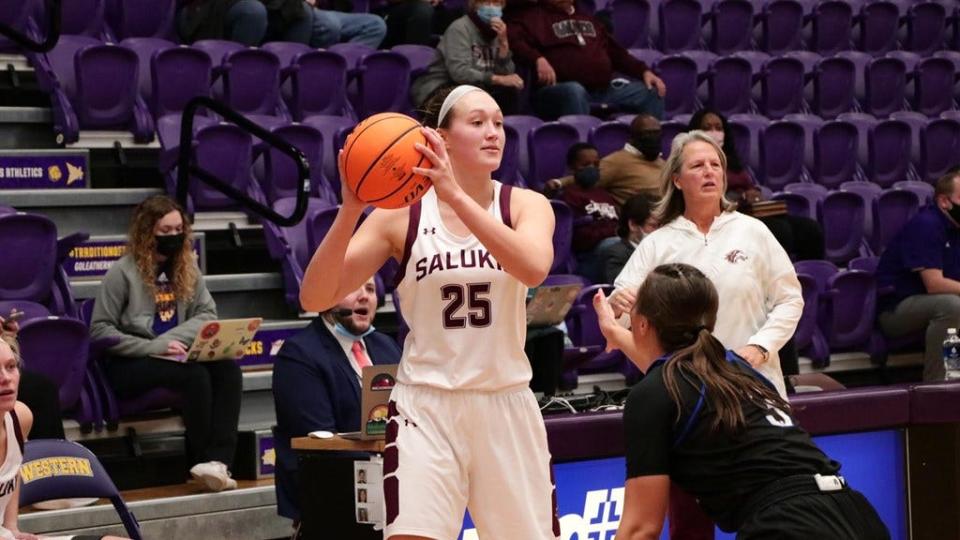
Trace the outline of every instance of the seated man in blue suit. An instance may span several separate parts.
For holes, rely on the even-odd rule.
[[[297,458],[290,446],[290,438],[304,436],[313,431],[347,432],[360,430],[360,374],[362,365],[399,363],[401,350],[391,338],[374,330],[372,323],[377,306],[376,285],[372,277],[360,288],[347,296],[334,308],[321,314],[306,328],[286,341],[278,353],[273,370],[273,390],[277,421],[275,430],[276,462],[275,477],[279,515],[299,521],[297,471]]]

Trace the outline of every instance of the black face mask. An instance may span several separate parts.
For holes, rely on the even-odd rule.
[[[599,169],[597,166],[588,166],[582,168],[575,173],[574,178],[577,184],[584,189],[588,189],[596,185],[600,178]]]
[[[655,161],[660,154],[661,150],[661,136],[642,136],[631,139],[631,145],[638,149],[647,161]]]
[[[185,235],[182,233],[171,235],[162,235],[155,236],[156,244],[156,251],[160,254],[167,257],[172,257],[179,253],[183,246],[185,239]]]

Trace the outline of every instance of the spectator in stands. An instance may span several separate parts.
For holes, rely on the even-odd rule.
[[[718,112],[707,107],[696,112],[689,121],[687,130],[702,130],[714,138],[723,149],[727,159],[727,196],[730,200],[738,203],[738,209],[752,216],[752,204],[763,200],[762,194],[748,171],[741,161],[730,126],[725,117]],[[824,258],[825,252],[823,231],[818,222],[809,218],[783,214],[761,217],[759,218],[771,231],[783,248],[797,260],[818,260]]]
[[[510,50],[506,26],[502,17],[503,0],[470,0],[468,13],[451,24],[444,33],[437,47],[437,56],[425,74],[414,81],[411,91],[414,102],[420,107],[432,93],[444,87],[468,84],[483,88],[495,98],[504,114],[515,114],[518,110],[517,103],[519,91],[523,88],[523,80],[516,74]]]
[[[272,39],[302,43],[314,48],[321,48],[342,42],[357,43],[367,45],[375,49],[379,47],[386,34],[386,25],[382,18],[374,14],[366,13],[352,13],[321,8],[323,4],[322,0],[263,0],[267,6],[269,23],[268,34]]]
[[[379,14],[384,17],[387,27],[387,33],[384,43],[384,48],[390,48],[396,45],[405,44],[413,44],[430,46],[435,43],[434,34],[443,34],[452,21],[463,14],[462,9],[446,7],[444,0],[387,0],[386,5],[375,10]]]
[[[567,184],[562,193],[561,198],[573,210],[574,222],[572,248],[577,261],[577,273],[595,283],[602,281],[602,269],[600,265],[599,250],[606,244],[615,242],[618,223],[618,206],[607,191],[597,186],[599,178],[599,154],[596,147],[588,143],[576,143],[569,148],[566,157],[567,168],[574,183],[560,181]]]
[[[93,338],[115,337],[120,342],[109,350],[111,357],[105,365],[106,377],[119,398],[131,398],[157,388],[164,388],[181,396],[191,474],[213,491],[235,488],[237,484],[228,473],[235,452],[242,386],[241,370],[235,361],[185,362],[187,350],[203,322],[217,319],[216,305],[205,285],[193,251],[193,237],[190,223],[177,203],[165,195],[154,195],[144,200],[135,210],[130,226],[127,253],[113,265],[103,279],[92,314],[91,333]]]
[[[797,372],[795,347],[787,346],[795,330],[803,309],[801,288],[789,257],[767,228],[757,220],[735,211],[736,205],[725,198],[727,160],[719,144],[704,131],[692,131],[675,136],[662,176],[661,198],[653,213],[662,226],[643,240],[615,281],[616,288],[609,301],[617,315],[631,312],[636,302],[636,291],[653,269],[662,264],[683,263],[696,267],[712,280],[719,294],[719,313],[713,333],[724,345],[746,360],[773,384],[780,395],[787,397],[781,361],[788,365],[787,372]],[[671,492],[671,527],[675,537],[712,538],[713,527],[691,497],[677,490]]]
[[[309,326],[286,341],[281,348],[274,364],[273,377],[273,390],[277,421],[275,440],[277,453],[276,486],[279,515],[298,521],[300,516],[298,506],[297,459],[290,446],[290,438],[304,436],[313,431],[347,432],[360,430],[361,367],[372,364],[394,364],[399,363],[401,352],[394,340],[374,330],[372,323],[377,305],[376,286],[372,276],[365,284],[315,319]]]
[[[945,375],[941,346],[948,328],[960,326],[960,181],[960,174],[953,172],[943,176],[936,182],[934,202],[917,213],[901,230],[887,246],[880,259],[876,273],[878,286],[882,293],[886,289],[889,293],[881,295],[878,308],[880,328],[888,337],[897,338],[923,331],[925,336],[923,381],[942,381]]]
[[[614,152],[602,158],[599,166],[600,176],[597,186],[608,191],[618,206],[622,206],[628,198],[638,194],[645,194],[651,197],[658,197],[661,185],[660,177],[665,161],[660,157],[661,149],[661,129],[659,121],[651,115],[638,115],[631,123],[631,137],[622,150]],[[572,178],[549,180],[546,188],[558,189],[566,183],[572,182]]]
[[[516,56],[531,67],[535,66],[539,87],[535,94],[533,103],[538,115],[550,119],[569,114],[590,114],[591,102],[601,102],[625,111],[650,114],[660,119],[663,113],[663,97],[666,91],[665,83],[643,63],[616,42],[599,20],[590,14],[576,11],[574,0],[543,0],[539,5],[516,11],[509,25],[511,45]],[[614,78],[614,73],[621,73],[634,79]]]
[[[238,42],[248,46],[257,46],[262,42],[266,34],[268,22],[266,5],[258,0],[178,0],[177,28],[180,38],[185,44],[204,39],[224,39]]]
[[[617,233],[619,237],[619,241],[608,244],[602,247],[599,254],[600,263],[604,271],[603,283],[613,283],[645,235],[652,233],[658,227],[658,223],[651,213],[655,200],[646,194],[639,194],[628,199],[621,208]]]

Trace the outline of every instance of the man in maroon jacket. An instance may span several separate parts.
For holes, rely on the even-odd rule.
[[[589,14],[576,12],[573,0],[541,0],[539,4],[517,10],[508,25],[511,48],[516,58],[536,68],[539,87],[534,94],[534,108],[541,117],[552,119],[568,114],[589,114],[591,101],[610,104],[628,112],[646,113],[662,119],[663,109],[662,98],[666,91],[664,82],[642,62],[632,57],[629,52],[617,43],[599,20]],[[614,78],[615,71],[634,79]]]

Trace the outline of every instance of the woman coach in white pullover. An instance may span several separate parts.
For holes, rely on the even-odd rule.
[[[609,299],[616,315],[632,312],[639,286],[654,268],[665,263],[685,263],[697,268],[712,281],[719,294],[719,310],[713,333],[727,349],[733,350],[772,382],[781,396],[787,398],[778,352],[793,335],[803,309],[801,288],[789,257],[766,226],[761,221],[735,211],[736,205],[725,199],[727,163],[723,151],[709,135],[699,130],[678,135],[673,141],[670,155],[661,174],[661,198],[653,213],[662,225],[642,241],[615,281],[616,290]],[[713,538],[713,525],[697,506],[695,499],[672,486],[670,501],[670,521],[672,537]]]
[[[615,281],[616,290],[609,300],[616,312],[629,312],[635,301],[635,292],[651,270],[660,264],[680,262],[695,266],[711,279],[719,293],[719,311],[715,335],[724,345],[746,359],[775,385],[781,395],[785,397],[785,388],[777,351],[793,336],[803,308],[801,288],[789,257],[766,227],[758,220],[735,211],[735,205],[724,198],[726,186],[726,159],[720,147],[703,131],[692,131],[676,136],[661,177],[661,199],[654,212],[663,225],[639,245]]]

